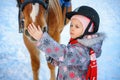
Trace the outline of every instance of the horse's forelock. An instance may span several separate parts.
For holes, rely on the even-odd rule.
[[[44,14],[43,10],[44,12],[43,8],[44,9],[41,5],[38,4],[40,3],[36,3],[34,4],[30,4],[26,5],[23,11],[24,13],[25,18],[26,16],[25,20],[25,24],[27,24],[24,26],[27,26],[31,23],[35,23],[36,27],[38,25],[42,26],[46,25],[45,24],[44,18],[45,19],[43,14]]]

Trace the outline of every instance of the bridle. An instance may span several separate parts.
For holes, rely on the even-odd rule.
[[[46,10],[48,9],[48,5],[49,1],[48,3],[49,0],[44,1],[42,0],[24,0],[24,2],[22,2],[19,0],[17,0],[18,5],[17,3],[17,5],[19,9],[18,18],[19,29],[19,33],[23,33],[24,31],[24,23],[25,19],[24,18],[23,11],[26,5],[30,3],[34,3],[32,4],[38,3],[43,6]]]

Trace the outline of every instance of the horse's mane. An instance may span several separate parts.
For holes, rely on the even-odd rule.
[[[59,0],[49,0],[49,9],[48,13],[49,11],[49,16],[47,17],[52,17],[48,19],[55,21],[55,23],[59,25],[59,26],[63,26],[63,20],[62,22],[63,19],[62,12],[59,2]],[[61,29],[59,28],[58,28],[59,30]],[[56,20],[53,20],[54,19]]]

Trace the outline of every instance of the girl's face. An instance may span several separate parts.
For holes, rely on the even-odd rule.
[[[82,23],[78,20],[74,18],[74,19],[71,20],[70,29],[70,37],[73,38],[73,39],[78,37],[82,35],[84,30]]]

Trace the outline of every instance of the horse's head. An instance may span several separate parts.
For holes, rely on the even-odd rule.
[[[19,28],[21,33],[21,30],[24,34],[32,38],[29,34],[27,30],[28,25],[32,23],[34,23],[36,26],[36,28],[39,24],[42,30],[43,29],[46,27],[47,27],[47,14],[46,16],[47,12],[48,4],[48,0],[17,0],[19,9]]]

